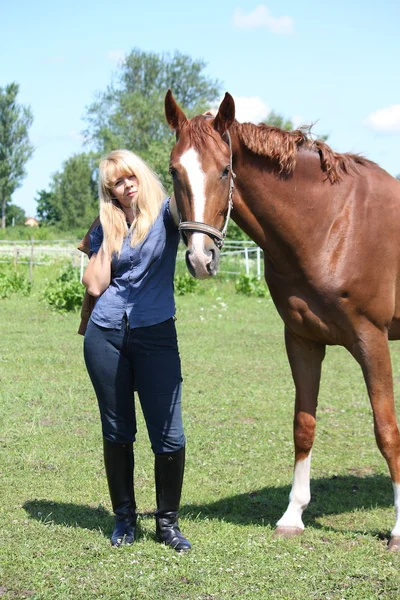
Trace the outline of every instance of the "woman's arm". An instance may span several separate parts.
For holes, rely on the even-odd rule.
[[[178,226],[180,222],[180,218],[174,195],[173,193],[170,197],[169,203],[169,207],[171,215],[176,226],[177,225]]]
[[[111,279],[111,259],[104,251],[103,244],[97,253],[94,253],[91,257],[83,275],[82,281],[89,294],[95,297],[99,296],[106,290],[110,283]]]

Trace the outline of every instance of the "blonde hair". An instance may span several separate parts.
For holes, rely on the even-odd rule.
[[[147,235],[149,230],[159,215],[162,203],[166,193],[158,177],[142,159],[131,151],[120,149],[111,152],[100,161],[99,168],[99,183],[100,217],[104,235],[103,247],[110,255],[115,254],[120,255],[123,241],[129,230],[131,234],[130,246],[134,247],[143,241]],[[117,177],[135,175],[138,180],[138,194],[132,202],[132,207],[135,218],[128,229],[125,213],[113,197],[112,190]]]

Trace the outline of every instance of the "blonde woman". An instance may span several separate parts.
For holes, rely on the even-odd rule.
[[[173,282],[177,249],[179,241],[177,209],[173,198],[167,198],[161,183],[145,162],[132,152],[125,150],[115,150],[100,161],[99,171],[100,225],[90,233],[90,259],[82,280],[90,294],[98,298],[88,324],[84,341],[85,363],[98,400],[102,425],[105,467],[115,519],[115,527],[111,539],[112,546],[133,543],[137,518],[133,479],[134,463],[133,444],[136,432],[134,389],[138,395],[146,423],[152,449],[155,455],[156,511],[156,533],[158,540],[180,552],[189,550],[192,546],[179,530],[178,513],[184,472],[185,442],[181,413],[181,370],[174,319],[175,312]]]

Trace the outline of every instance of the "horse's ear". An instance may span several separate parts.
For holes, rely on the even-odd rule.
[[[232,124],[235,118],[235,105],[233,97],[227,92],[226,92],[223,100],[220,106],[217,114],[214,120],[214,128],[221,136],[225,134]]]
[[[171,129],[176,131],[178,133],[181,128],[186,121],[187,123],[187,118],[184,113],[181,109],[176,102],[170,89],[168,89],[165,98],[165,113],[166,119]]]

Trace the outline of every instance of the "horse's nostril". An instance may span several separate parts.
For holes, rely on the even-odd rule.
[[[185,257],[186,265],[191,275],[195,277],[195,271],[194,266],[192,263],[191,258],[193,254],[193,250],[192,249],[188,249],[186,252]]]
[[[209,248],[206,253],[209,258],[210,256],[211,262],[212,263],[214,263],[216,258],[216,254],[215,249],[211,248]]]
[[[209,261],[207,265],[207,270],[209,274],[213,276],[217,273],[218,267],[219,255],[219,251],[215,248],[209,248],[207,251],[207,255],[209,259]]]

